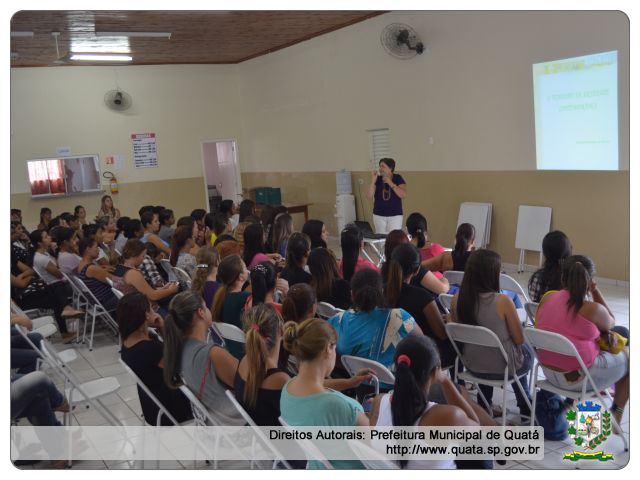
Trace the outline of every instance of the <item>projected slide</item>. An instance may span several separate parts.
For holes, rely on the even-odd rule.
[[[537,168],[543,170],[615,170],[619,169],[618,154],[618,110],[617,51],[603,53],[542,63],[533,65],[533,76],[535,119]]]

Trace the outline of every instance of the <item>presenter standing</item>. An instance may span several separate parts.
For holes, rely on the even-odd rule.
[[[372,178],[368,193],[368,197],[374,201],[373,218],[376,233],[381,234],[388,234],[391,230],[401,229],[403,224],[402,200],[407,196],[406,184],[401,175],[394,173],[395,169],[395,161],[390,158],[382,158],[379,162],[379,171],[372,171]]]

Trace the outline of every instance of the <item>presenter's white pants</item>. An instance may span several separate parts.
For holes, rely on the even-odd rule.
[[[393,216],[379,216],[374,214],[373,219],[376,233],[381,234],[388,234],[390,231],[395,230],[402,229],[403,219],[403,215]]]

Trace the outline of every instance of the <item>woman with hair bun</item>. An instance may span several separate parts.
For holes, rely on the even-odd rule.
[[[324,381],[334,368],[336,360],[336,332],[330,324],[320,319],[309,319],[301,323],[287,322],[284,326],[283,342],[286,350],[297,358],[299,366],[299,374],[284,385],[280,401],[281,416],[287,424],[294,426],[321,426],[325,427],[338,426],[368,426],[369,422],[363,411],[362,407],[357,401],[338,392],[325,388]],[[336,468],[362,468],[361,462],[357,461],[334,460],[330,462]],[[309,461],[308,468],[323,468],[317,461]]]
[[[615,383],[614,401],[610,409],[619,425],[629,398],[630,379],[629,374],[629,346],[625,347],[617,354],[602,350],[599,341],[601,335],[607,336],[612,330],[629,339],[629,331],[623,327],[616,327],[614,316],[605,301],[594,279],[595,268],[591,258],[580,255],[567,257],[562,266],[562,291],[550,291],[542,297],[536,315],[535,328],[562,334],[573,343],[587,368],[597,388],[604,389]],[[561,388],[578,392],[583,385],[578,374],[579,364],[574,358],[550,352],[539,350],[538,356],[546,377],[553,384]]]
[[[253,306],[261,304],[269,304],[281,314],[282,309],[282,305],[276,302],[276,289],[280,290],[285,296],[289,289],[287,281],[278,277],[274,266],[270,261],[266,261],[257,264],[250,269],[251,295],[247,300],[245,306],[245,311],[249,310]]]
[[[444,252],[437,256],[422,262],[421,264],[433,272],[436,271],[442,272],[450,270],[460,271],[464,271],[468,259],[475,246],[475,227],[471,224],[467,223],[463,223],[458,226],[456,233],[454,249],[450,252]]]

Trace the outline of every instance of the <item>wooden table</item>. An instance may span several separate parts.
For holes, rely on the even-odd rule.
[[[285,204],[287,203],[283,204],[287,209],[289,214],[299,213],[303,213],[305,218],[305,222],[309,219],[308,212],[308,207],[313,204]]]

